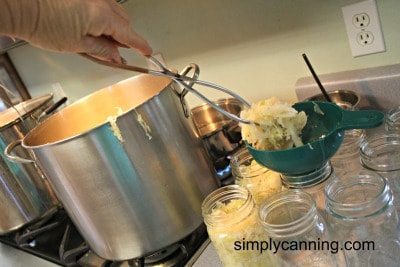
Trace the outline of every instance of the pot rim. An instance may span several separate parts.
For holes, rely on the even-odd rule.
[[[173,82],[171,79],[165,77],[149,75],[150,74],[139,74],[110,85],[96,91],[90,94],[79,99],[62,110],[50,116],[46,119],[39,125],[26,134],[21,143],[22,147],[29,149],[34,149],[56,145],[68,142],[79,137],[86,135],[108,124],[110,125],[110,121],[105,118],[104,122],[96,124],[88,129],[61,139],[46,143],[37,145],[32,145],[26,144],[26,140],[28,140],[40,130],[46,131],[45,129],[52,120],[56,120],[61,114],[67,110],[75,107],[81,105],[88,99],[93,97],[95,95],[100,93],[111,89],[115,86],[120,85],[129,81],[139,79],[142,77],[151,77],[155,79],[163,79],[168,81],[163,88],[153,95],[149,97],[143,102],[135,106],[130,107],[124,111],[118,114],[110,114],[110,116],[114,116],[115,120],[129,113],[133,110],[141,107],[148,102],[153,99],[160,95],[166,88],[170,87]]]

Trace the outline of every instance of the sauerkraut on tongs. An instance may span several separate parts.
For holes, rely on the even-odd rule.
[[[303,145],[301,138],[301,133],[307,121],[307,117],[304,111],[299,112],[292,107],[289,103],[283,102],[274,97],[268,99],[262,100],[254,104],[250,108],[243,110],[240,114],[241,118],[251,121],[256,122],[261,125],[241,123],[242,131],[242,139],[246,140],[252,147],[262,150],[277,150],[286,149]]]

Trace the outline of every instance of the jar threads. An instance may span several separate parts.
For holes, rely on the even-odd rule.
[[[399,222],[396,210],[393,205],[393,195],[385,178],[379,174],[369,170],[363,169],[355,173],[345,175],[340,178],[329,183],[325,188],[326,200],[326,207],[328,214],[328,222],[335,235],[343,248],[354,245],[358,245],[363,247],[354,247],[355,249],[346,249],[345,252],[346,261],[348,266],[398,266],[400,259],[399,255],[396,251],[400,251],[399,226]]]
[[[332,247],[334,239],[326,223],[319,213],[312,196],[302,190],[290,189],[275,194],[271,196],[260,206],[259,213],[259,219],[261,224],[269,237],[277,243],[291,244],[294,248],[277,250],[272,256],[279,266],[344,266],[345,262],[343,252],[336,247]]]

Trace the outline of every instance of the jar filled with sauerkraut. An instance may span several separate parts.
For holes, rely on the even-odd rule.
[[[235,180],[235,184],[245,187],[250,191],[254,200],[256,205],[260,205],[268,196],[276,192],[280,192],[282,188],[281,178],[279,173],[273,171],[260,165],[255,161],[250,153],[247,148],[242,148],[232,155],[230,162],[232,173]]]
[[[249,190],[238,185],[227,185],[216,190],[207,196],[202,205],[202,213],[210,240],[215,248],[220,259],[225,266],[233,267],[258,266],[275,266],[271,261],[271,257],[267,250],[263,250],[262,244],[266,239],[265,233],[262,228],[258,219],[258,211]]]

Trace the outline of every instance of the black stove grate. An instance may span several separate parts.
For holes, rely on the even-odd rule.
[[[59,211],[33,224],[8,234],[0,237],[1,242],[41,258],[59,265],[68,267],[83,266],[92,266],[107,267],[122,266],[148,267],[152,266],[163,267],[177,267],[184,266],[206,240],[208,237],[206,228],[203,223],[190,235],[178,242],[144,257],[120,262],[106,260],[101,258],[92,252],[64,210],[60,209]]]

